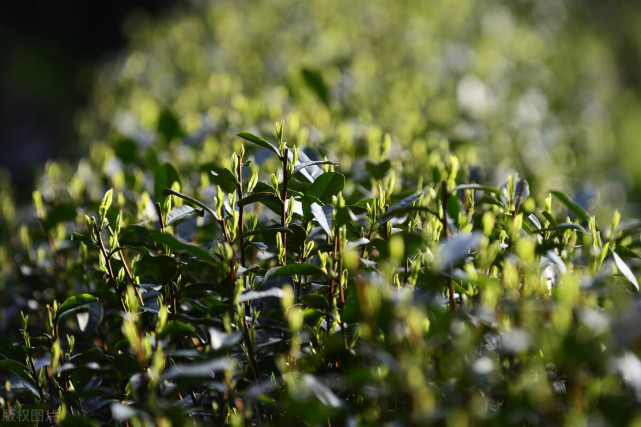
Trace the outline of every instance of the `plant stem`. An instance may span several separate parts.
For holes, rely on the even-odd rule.
[[[105,259],[108,271],[109,276],[113,286],[115,292],[120,302],[122,307],[125,314],[128,314],[128,311],[124,302],[122,298],[122,293],[119,289],[118,284],[116,279],[110,262],[110,258],[105,248],[101,233],[98,227],[96,220],[92,217],[94,227],[94,231],[96,235],[100,249]]]
[[[336,227],[336,235],[338,251],[337,257],[338,257],[339,290],[340,298],[340,305],[341,313],[340,311],[341,328],[344,341],[345,349],[348,350],[349,348],[346,331],[346,326],[345,322],[343,318],[343,312],[345,304],[345,299],[344,288],[345,284],[343,281],[343,259],[342,242],[340,230]]]
[[[239,222],[238,226],[239,230],[238,232],[240,241],[241,266],[246,268],[246,260],[244,235],[244,206],[239,206]],[[243,198],[242,173],[242,163],[243,159],[241,155],[239,157],[237,167],[237,199],[239,200]],[[250,315],[251,309],[251,303],[248,301],[245,305],[245,315]],[[244,289],[248,290],[248,278],[246,273],[243,278],[244,285]]]
[[[443,179],[442,184],[442,201],[443,217],[442,221],[443,225],[443,232],[445,239],[449,239],[449,232],[447,216],[447,212],[449,192],[447,186],[447,181]],[[453,271],[452,264],[448,265],[449,271],[448,285],[449,291],[450,302],[452,310],[457,310],[457,304],[455,296],[455,289],[454,282],[452,276]]]
[[[282,159],[283,165],[283,183],[282,198],[281,225],[282,227],[286,227],[287,205],[287,198],[288,176],[288,154],[289,150],[286,146],[283,150],[283,155]],[[283,247],[285,250],[285,255],[283,258],[283,265],[286,265],[286,231],[282,231],[282,237]]]

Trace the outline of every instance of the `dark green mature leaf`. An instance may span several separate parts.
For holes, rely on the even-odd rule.
[[[243,303],[247,301],[260,299],[270,297],[278,298],[282,298],[284,294],[283,290],[279,288],[274,287],[266,290],[260,291],[249,291],[242,294],[239,299],[237,303]]]
[[[422,193],[411,195],[403,199],[398,203],[393,206],[387,211],[377,220],[376,225],[384,224],[394,217],[403,215],[414,210],[418,210],[421,208],[418,206],[414,207],[410,206],[416,201],[420,199]]]
[[[641,255],[640,255],[631,249],[627,247],[620,244],[616,245],[617,252],[626,257],[631,258],[641,259]]]
[[[57,224],[62,222],[73,221],[76,219],[77,213],[76,208],[73,204],[67,203],[61,203],[52,209],[48,211],[45,220],[45,224],[47,228],[52,228]]]
[[[169,142],[176,137],[180,137],[182,132],[180,126],[177,120],[172,112],[168,110],[164,110],[158,119],[157,129],[160,134],[163,135],[166,141]]]
[[[147,229],[140,226],[130,226],[121,233],[121,243],[125,245],[147,247],[149,240],[161,245],[165,245],[173,251],[184,252],[201,260],[215,267],[219,267],[220,263],[211,253],[202,247],[181,241],[169,234],[154,230]]]
[[[313,308],[324,310],[328,308],[329,304],[327,300],[324,296],[316,294],[307,294],[302,297],[302,301],[306,304]]]
[[[459,199],[455,195],[451,195],[448,199],[447,208],[447,213],[449,217],[456,221],[458,219],[459,215],[463,210]]]
[[[214,218],[218,219],[217,214],[212,209],[202,202],[196,199],[176,191],[172,190],[168,188],[165,188],[162,193],[164,196],[173,195],[179,197],[193,204],[202,208],[206,211],[210,213]]]
[[[98,299],[92,295],[88,294],[80,294],[71,297],[66,300],[60,305],[56,314],[57,318],[61,318],[61,315],[68,311],[83,305],[88,304]]]
[[[84,243],[89,246],[98,247],[98,244],[91,237],[75,232],[70,236],[70,240],[75,240],[80,241]]]
[[[293,232],[290,228],[286,227],[278,226],[274,226],[272,227],[268,227],[256,229],[252,231],[248,231],[243,234],[244,238],[245,237],[258,234],[271,234],[284,231],[288,233],[293,234]]]
[[[280,216],[282,208],[282,203],[279,197],[274,198],[269,197],[262,200],[261,199],[261,203],[273,212]],[[275,195],[274,189],[270,186],[264,183],[259,181],[254,189],[253,194],[260,193],[270,193]]]
[[[303,374],[302,377],[303,381],[310,390],[319,400],[323,404],[334,408],[338,408],[344,405],[344,402],[335,395],[330,388],[315,377],[309,374]]]
[[[248,132],[240,132],[236,135],[246,140],[262,147],[270,150],[276,154],[280,159],[281,155],[277,147],[274,145],[255,135]]]
[[[558,225],[557,224],[557,222],[555,218],[547,211],[542,211],[541,213],[546,220],[551,224],[554,226]]]
[[[235,345],[242,340],[243,333],[239,331],[230,334],[223,332],[220,330],[212,327],[208,330],[210,337],[210,344],[213,350],[218,350],[222,348],[229,348]]]
[[[79,328],[83,333],[88,334],[93,333],[101,322],[102,321],[104,312],[100,301],[97,300],[87,305],[87,311],[82,306],[77,308],[76,320]]]
[[[328,236],[332,236],[332,222],[333,206],[328,204],[321,206],[316,203],[312,203],[310,208],[312,213],[314,217],[318,222]]]
[[[305,194],[311,196],[315,197],[324,203],[331,203],[332,196],[336,195],[343,190],[345,183],[345,176],[339,173],[333,172],[328,172],[319,176],[310,187]]]
[[[335,166],[338,166],[338,164],[334,162],[327,160],[322,160],[318,161],[310,161],[302,163],[298,163],[295,167],[292,175],[294,175],[302,170],[312,166],[323,164],[331,164]]]
[[[29,368],[22,363],[12,360],[0,360],[0,369],[5,369],[10,371],[16,374],[26,381],[34,387],[38,387],[36,383],[29,373]]]
[[[248,205],[254,203],[259,202],[263,203],[267,202],[276,203],[281,203],[280,199],[275,193],[271,192],[259,192],[257,193],[253,193],[237,201],[237,204],[239,207]]]
[[[196,212],[195,209],[188,205],[184,205],[170,211],[167,215],[166,225],[170,225],[179,220]]]
[[[168,283],[175,275],[178,269],[178,264],[176,259],[170,256],[162,254],[154,255],[155,256],[147,255],[142,256],[134,265],[133,272],[136,276],[150,276],[155,279],[158,283]]]
[[[228,193],[235,191],[237,186],[236,178],[230,170],[226,168],[218,168],[210,171],[211,178],[210,178],[213,183],[221,187],[221,189]]]
[[[590,215],[579,205],[573,201],[565,194],[559,191],[554,190],[550,192],[556,197],[572,212],[580,219],[584,221],[589,221]]]
[[[198,363],[184,364],[177,364],[167,370],[164,376],[167,380],[184,377],[207,377],[215,372],[233,369],[236,364],[233,358],[226,357],[216,359]]]
[[[326,274],[321,268],[311,264],[305,263],[299,263],[295,264],[290,264],[285,266],[275,267],[268,271],[265,277],[268,278],[296,275],[300,274],[304,275],[308,275],[325,276]]]
[[[366,162],[366,169],[374,179],[382,179],[387,173],[391,168],[391,164],[390,160],[384,160],[384,161],[377,163],[369,161]]]
[[[189,325],[183,322],[175,320],[170,320],[164,327],[160,333],[159,332],[159,337],[162,338],[169,336],[173,337],[180,336],[198,337],[198,335],[193,328]]]
[[[330,104],[329,95],[329,91],[326,85],[321,73],[318,71],[306,67],[301,69],[301,73],[303,77],[305,82],[316,94],[321,101],[329,108]]]
[[[23,347],[19,345],[15,345],[9,340],[5,338],[0,338],[0,357],[16,360],[25,360],[26,356]]]
[[[167,188],[171,188],[174,183],[176,182],[182,187],[180,176],[174,167],[168,163],[164,163],[156,170],[154,188],[155,200],[162,205],[168,195],[163,190]]]

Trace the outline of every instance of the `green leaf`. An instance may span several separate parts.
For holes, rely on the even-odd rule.
[[[290,264],[285,266],[275,267],[269,270],[264,278],[270,277],[268,278],[287,276],[302,274],[302,275],[306,275],[325,276],[326,274],[321,268],[311,264],[305,263],[299,263],[295,264]]]
[[[237,303],[243,303],[247,301],[260,299],[269,297],[280,298],[284,297],[284,293],[282,289],[276,287],[265,290],[259,291],[249,291],[242,294],[239,299]]]
[[[559,191],[554,190],[550,192],[561,201],[571,211],[579,218],[584,221],[589,222],[590,215],[579,205],[573,201],[567,196],[563,193]]]
[[[80,241],[84,243],[89,246],[98,247],[98,245],[91,237],[75,232],[70,236],[70,240],[74,241],[75,240]]]
[[[45,220],[45,224],[47,228],[51,228],[58,224],[62,222],[73,221],[76,219],[77,213],[75,205],[68,203],[62,203],[57,205],[47,212],[47,215]]]
[[[186,364],[176,364],[167,370],[164,376],[166,380],[170,380],[183,377],[200,377],[207,378],[212,372],[223,371],[233,369],[236,364],[234,360],[230,357],[224,357],[203,362]]]
[[[202,202],[196,199],[176,191],[172,190],[168,188],[165,188],[162,193],[165,196],[173,195],[181,198],[184,200],[202,208],[206,211],[210,213],[218,221],[218,215],[210,208]]]
[[[198,335],[193,328],[189,325],[183,322],[174,320],[170,320],[163,328],[159,335],[160,338],[169,337],[167,336],[174,337],[179,336],[184,337],[188,336],[191,337],[198,337]]]
[[[329,100],[329,91],[326,85],[321,73],[318,71],[306,67],[301,69],[301,73],[303,77],[305,82],[309,88],[313,90],[320,100],[329,108],[330,105]]]
[[[12,360],[0,360],[0,369],[5,369],[10,371],[19,376],[25,380],[34,387],[38,387],[36,383],[29,373],[29,368],[22,363]]]
[[[239,207],[248,205],[254,203],[259,202],[264,203],[267,201],[274,203],[281,203],[280,197],[276,196],[274,192],[259,192],[257,193],[253,193],[250,195],[246,196],[238,201],[236,202]]]
[[[5,338],[0,338],[0,356],[10,359],[17,360],[25,360],[26,356],[24,349],[21,345],[15,345],[9,340]]]
[[[387,211],[377,220],[376,225],[378,226],[383,224],[387,222],[392,218],[396,216],[401,216],[412,211],[419,210],[423,207],[417,206],[411,206],[415,201],[419,200],[423,193],[417,193],[409,196],[403,199],[398,203],[393,206]]]
[[[76,319],[78,323],[78,326],[81,331],[86,334],[93,333],[102,321],[104,313],[102,306],[99,300],[94,302],[87,304],[87,311],[84,311],[84,309],[79,310],[76,315]]]
[[[619,253],[626,257],[631,258],[641,259],[641,255],[640,255],[627,247],[620,244],[619,243],[616,247],[618,252]]]
[[[334,172],[327,172],[318,177],[307,191],[306,195],[312,196],[317,198],[325,204],[331,203],[332,196],[336,195],[343,190],[345,183],[345,178],[342,174]]]
[[[326,164],[331,164],[335,166],[338,166],[338,164],[334,162],[327,160],[322,160],[318,161],[310,161],[302,163],[298,163],[295,167],[292,175],[294,175],[302,170],[315,165]]]
[[[155,230],[151,230],[140,226],[130,226],[121,233],[121,243],[125,245],[138,246],[142,246],[148,248],[148,242],[151,241],[161,245],[165,245],[171,250],[179,252],[184,252],[201,260],[215,267],[220,267],[220,262],[207,250],[199,246],[180,241],[172,235]]]
[[[210,172],[211,178],[210,178],[213,183],[221,187],[221,189],[228,193],[235,191],[237,187],[237,181],[235,176],[229,169],[225,168],[214,168]]]
[[[458,198],[454,195],[452,195],[448,198],[447,209],[447,213],[449,217],[450,218],[451,218],[455,221],[458,219],[459,215],[462,211],[462,207],[460,202]]]
[[[334,408],[339,408],[344,406],[344,402],[335,395],[329,387],[315,377],[309,374],[302,374],[303,382],[322,404]]]
[[[321,206],[316,203],[311,203],[311,212],[316,220],[325,232],[329,238],[332,236],[332,229],[333,205],[328,204]]]
[[[66,300],[60,305],[56,314],[57,318],[60,318],[62,314],[68,311],[78,307],[92,302],[98,299],[92,295],[86,293],[77,295],[71,297]]]
[[[391,168],[391,164],[390,160],[384,160],[384,161],[377,163],[369,161],[366,162],[366,169],[374,179],[382,179]]]
[[[549,223],[556,227],[557,223],[557,222],[555,218],[547,211],[542,211],[541,213]]]
[[[307,294],[302,297],[302,301],[309,306],[317,309],[324,310],[328,308],[329,304],[326,298],[321,295],[315,294]]]
[[[157,131],[164,137],[167,142],[169,142],[175,138],[181,136],[182,132],[180,128],[179,124],[172,112],[168,110],[164,110],[161,114],[158,119],[157,127]]]
[[[170,256],[162,254],[157,255],[144,255],[134,264],[133,273],[137,276],[151,276],[159,283],[168,283],[175,275],[178,270],[178,264],[176,259]]]
[[[160,166],[156,172],[155,177],[154,191],[155,197],[155,201],[162,206],[167,196],[164,192],[164,189],[171,188],[175,181],[182,187],[181,180],[175,168],[170,163],[165,163]]]
[[[270,143],[255,135],[248,132],[240,132],[236,135],[246,140],[262,147],[270,150],[276,154],[280,159],[281,155],[277,147]]]
[[[166,222],[168,226],[175,222],[179,220],[196,212],[192,206],[184,205],[170,211],[167,215],[167,220]]]
[[[616,252],[612,251],[613,258],[618,269],[624,277],[634,285],[637,291],[640,291],[639,284],[637,279],[631,270],[625,262],[621,258]]]
[[[243,234],[243,237],[245,237],[258,234],[271,234],[284,231],[293,234],[293,232],[290,228],[286,227],[278,226],[271,226],[273,227],[269,227],[256,229],[252,231],[248,231]]]

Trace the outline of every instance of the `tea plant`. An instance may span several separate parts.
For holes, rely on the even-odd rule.
[[[151,173],[142,171],[135,156],[122,162],[120,172],[86,175],[82,161],[76,173],[51,163],[33,198],[34,218],[16,208],[9,188],[2,192],[2,329],[0,367],[6,385],[0,401],[6,422],[28,421],[57,422],[61,425],[242,425],[521,424],[627,423],[640,417],[639,348],[636,269],[640,222],[622,222],[617,212],[606,227],[563,193],[552,190],[542,206],[537,206],[526,181],[513,175],[500,189],[474,182],[469,166],[444,148],[426,159],[430,176],[410,177],[392,167],[390,137],[381,138],[378,157],[367,159],[366,171],[346,170],[308,147],[288,146],[283,122],[276,124],[274,144],[250,132],[239,132],[232,158],[202,170],[159,162]],[[99,200],[92,199],[92,187],[106,185]]]

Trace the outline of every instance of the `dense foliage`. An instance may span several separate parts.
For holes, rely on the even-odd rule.
[[[595,204],[597,190],[606,190],[601,200],[623,202],[621,178],[608,167],[616,153],[602,148],[615,134],[607,110],[610,76],[608,50],[566,18],[571,6],[562,1],[501,1],[363,2],[269,0],[248,6],[244,1],[216,1],[166,22],[145,24],[143,17],[132,18],[130,52],[110,62],[97,82],[93,106],[78,116],[78,132],[90,145],[79,163],[49,162],[39,179],[30,201],[0,180],[0,377],[6,384],[0,399],[4,421],[34,423],[36,415],[68,425],[430,425],[624,425],[641,420],[641,345],[638,274],[641,221],[626,220],[608,203]]]
[[[393,151],[389,136],[380,140],[378,156],[366,160],[364,170],[344,170],[307,147],[287,146],[282,122],[277,124],[275,144],[250,133],[238,133],[250,145],[233,154],[229,162],[202,170],[162,162],[151,176],[129,168],[142,158],[141,153],[119,152],[123,167],[100,202],[85,197],[93,181],[49,167],[46,185],[33,195],[37,218],[22,223],[3,249],[3,319],[6,338],[0,339],[1,366],[8,384],[1,403],[7,415],[40,408],[56,412],[63,424],[127,422],[131,425],[201,423],[262,424],[303,423],[311,425],[354,423],[358,425],[448,423],[546,424],[606,422],[617,426],[638,416],[640,360],[636,357],[638,312],[620,310],[639,288],[626,259],[638,258],[639,222],[621,223],[616,213],[610,226],[599,229],[593,217],[561,192],[552,192],[542,207],[535,204],[526,181],[512,176],[501,189],[470,182],[470,168],[446,150],[426,158],[429,177],[416,180],[392,169],[389,154]],[[5,201],[4,228],[13,229],[18,218],[8,214]],[[153,188],[154,203],[144,188]]]

